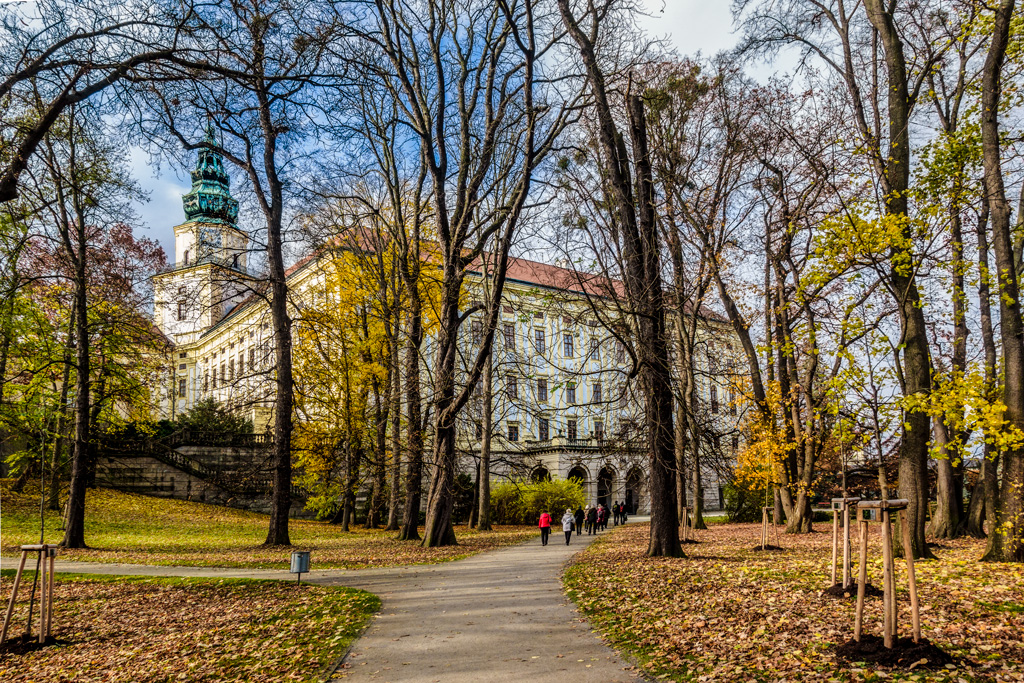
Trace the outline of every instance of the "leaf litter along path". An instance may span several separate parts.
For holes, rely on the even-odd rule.
[[[561,533],[553,533],[549,545],[543,548],[538,540],[444,564],[354,571],[315,571],[306,576],[311,583],[359,588],[380,596],[384,605],[362,637],[356,641],[334,680],[345,682],[374,681],[397,683],[445,682],[450,683],[526,680],[536,683],[615,683],[646,679],[597,635],[563,592],[560,577],[568,560],[598,536],[574,537],[567,547]],[[288,578],[287,572],[196,567],[166,567],[58,562],[58,571],[159,576]]]

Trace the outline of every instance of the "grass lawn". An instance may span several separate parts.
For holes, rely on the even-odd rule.
[[[265,515],[211,505],[128,494],[106,489],[89,490],[86,502],[86,541],[91,549],[61,551],[61,560],[133,563],[160,565],[242,567],[247,568],[287,568],[289,556],[288,549],[259,547],[266,535],[268,521]],[[485,533],[457,526],[458,546],[432,549],[420,547],[419,542],[395,541],[395,533],[357,528],[346,534],[337,526],[310,520],[291,520],[290,539],[297,549],[311,550],[314,569],[381,567],[450,561],[495,548],[515,544],[540,533],[532,527],[506,526]],[[0,521],[3,530],[0,552],[13,555],[20,544],[39,542],[38,494],[13,494],[8,480],[0,483]],[[58,512],[46,513],[46,542],[57,543],[63,536]]]
[[[369,593],[349,588],[301,585],[288,582],[233,579],[158,579],[139,577],[98,577],[58,573],[52,633],[59,644],[23,654],[0,653],[0,681],[96,681],[143,683],[174,680],[205,681],[315,681],[340,657],[380,605],[380,599]],[[12,587],[13,571],[3,571],[0,588],[6,599]],[[27,607],[23,600],[11,629],[23,630]],[[18,591],[27,599],[27,590]]]
[[[576,603],[611,642],[629,652],[650,675],[676,681],[827,681],[874,680],[963,681],[1024,681],[1024,566],[978,562],[985,542],[971,539],[944,542],[934,550],[939,561],[916,562],[923,636],[957,659],[954,668],[901,670],[842,663],[830,652],[833,645],[852,639],[855,601],[823,597],[820,593],[828,587],[831,540],[830,525],[816,525],[821,532],[802,536],[779,535],[785,552],[753,552],[760,535],[760,524],[717,525],[698,533],[699,544],[684,545],[687,559],[645,558],[649,526],[637,524],[618,529],[594,543],[567,570],[563,581]],[[881,561],[876,527],[872,527],[868,581],[881,587]],[[866,601],[865,634],[881,634],[881,599]],[[905,589],[898,595],[900,635],[910,636],[909,598]],[[896,579],[905,583],[905,565],[898,565]]]

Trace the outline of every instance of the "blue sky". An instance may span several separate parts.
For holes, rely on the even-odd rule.
[[[644,0],[651,16],[643,19],[640,24],[654,36],[667,38],[681,55],[693,56],[700,51],[705,57],[733,46],[737,37],[733,32],[729,0]],[[130,157],[135,177],[150,196],[149,202],[136,207],[144,226],[143,235],[159,241],[166,251],[168,261],[174,261],[173,227],[184,219],[180,197],[192,186],[186,174],[180,174],[166,162],[156,166],[143,150],[135,149]]]

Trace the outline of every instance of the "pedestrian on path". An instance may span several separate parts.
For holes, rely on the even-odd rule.
[[[607,510],[603,504],[599,504],[598,509],[598,518],[597,522],[599,531],[606,530],[607,522],[608,515]]]
[[[575,518],[571,510],[572,509],[566,509],[561,521],[562,521],[562,528],[565,535],[565,541],[566,545],[569,545],[575,522]]]
[[[585,515],[582,507],[578,507],[575,514],[575,524],[574,524],[577,535],[582,535],[584,527],[585,521]]]
[[[615,501],[612,507],[614,524],[616,527],[619,523],[620,517],[620,509],[619,502]]]
[[[545,510],[540,516],[539,523],[539,527],[541,531],[541,538],[543,547],[547,545],[552,521],[550,514]]]
[[[598,511],[596,507],[592,507],[588,510],[586,519],[588,532],[591,535],[595,534],[598,518]]]

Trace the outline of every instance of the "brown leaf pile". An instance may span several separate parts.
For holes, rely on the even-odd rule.
[[[261,547],[267,532],[267,515],[200,503],[156,498],[103,489],[89,490],[86,502],[86,541],[90,549],[62,551],[61,560],[188,566],[214,566],[248,568],[287,568],[290,549]],[[314,569],[340,568],[353,569],[444,562],[521,542],[539,533],[535,527],[497,526],[493,531],[481,532],[461,526],[456,528],[457,546],[423,549],[417,541],[396,541],[396,533],[353,527],[352,532],[343,532],[338,525],[309,520],[290,520],[290,538],[296,549],[311,550]],[[21,544],[39,542],[39,494],[10,492],[10,479],[1,483],[3,538],[2,553],[13,556]],[[62,539],[59,513],[49,511],[46,524],[46,542],[57,543]]]
[[[855,602],[821,595],[830,582],[831,536],[827,533],[782,537],[783,552],[757,554],[750,549],[761,533],[759,525],[718,525],[698,533],[699,544],[685,546],[686,559],[645,558],[649,531],[648,525],[630,525],[604,537],[579,556],[564,575],[572,597],[609,640],[633,654],[646,671],[661,678],[683,681],[826,681],[875,680],[964,681],[1024,681],[1024,566],[978,562],[985,542],[969,539],[946,541],[935,551],[940,560],[916,563],[922,617],[922,635],[954,657],[956,664],[932,670],[922,661],[911,670],[842,663],[833,653],[833,647],[852,638]],[[904,565],[897,567],[900,636],[910,636],[910,613]],[[882,584],[879,539],[872,533],[867,574],[871,583]],[[881,633],[881,599],[868,600],[865,612],[865,633]]]
[[[353,589],[243,580],[145,579],[89,579],[58,574],[53,629],[58,645],[20,655],[0,653],[0,681],[118,682],[144,683],[162,681],[312,681],[337,659],[381,603],[374,595]],[[6,599],[13,583],[6,571],[0,587]],[[24,628],[25,603],[19,606],[16,632]]]

